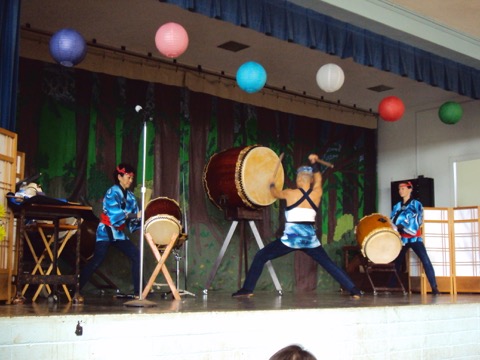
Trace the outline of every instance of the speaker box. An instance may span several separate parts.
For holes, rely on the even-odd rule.
[[[395,181],[391,182],[391,197],[392,207],[397,203],[402,200],[398,192],[398,186],[400,183],[410,181],[413,186],[412,197],[415,199],[420,201],[424,207],[435,207],[434,194],[434,181],[432,178],[428,178],[420,176],[415,179],[411,179]]]

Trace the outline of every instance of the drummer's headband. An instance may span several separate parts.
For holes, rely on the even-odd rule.
[[[411,182],[409,181],[405,182],[403,182],[398,185],[400,187],[406,187],[411,189],[413,186]]]
[[[120,168],[117,166],[116,170],[121,174],[125,175],[126,174],[132,176],[130,177],[134,177],[134,173],[133,172],[127,173],[125,167],[124,168]]]
[[[311,166],[302,166],[297,169],[297,174],[302,173],[307,173],[311,175],[312,173],[313,175],[313,170]]]

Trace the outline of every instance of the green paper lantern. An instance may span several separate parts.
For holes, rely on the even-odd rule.
[[[460,104],[456,102],[452,101],[447,101],[449,102],[446,102],[439,108],[438,115],[440,119],[443,123],[451,125],[452,124],[456,124],[461,118],[463,114],[463,110]]]

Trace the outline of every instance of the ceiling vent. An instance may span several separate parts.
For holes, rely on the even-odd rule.
[[[369,90],[380,93],[386,91],[391,90],[394,88],[384,85],[379,85],[372,87],[368,88],[368,90]]]
[[[228,41],[218,46],[218,48],[224,49],[233,52],[237,52],[245,49],[249,47],[251,47],[250,46],[240,43],[233,41]]]

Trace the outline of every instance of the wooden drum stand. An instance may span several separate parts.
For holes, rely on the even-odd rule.
[[[241,226],[244,226],[245,222],[248,222],[258,245],[259,249],[263,249],[264,244],[255,224],[254,220],[264,220],[261,211],[257,210],[251,210],[243,208],[237,208],[235,209],[225,209],[225,213],[226,219],[232,221],[230,228],[218,255],[209,276],[203,292],[206,296],[213,281],[227,249],[239,222],[241,222]],[[267,261],[266,265],[279,296],[283,294],[281,286],[274,269],[271,261]],[[246,257],[246,243],[243,235],[241,240],[244,245],[244,252]]]

